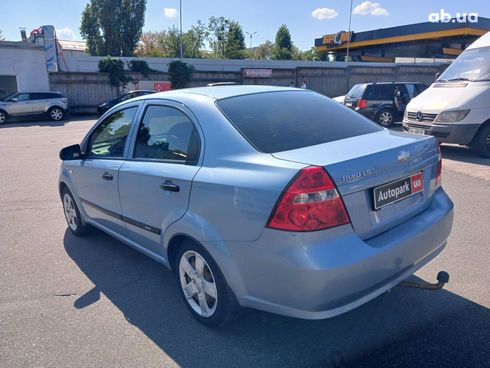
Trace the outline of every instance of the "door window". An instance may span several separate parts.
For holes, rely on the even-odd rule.
[[[394,95],[394,85],[392,84],[382,84],[378,85],[374,84],[372,85],[368,85],[365,95],[365,99],[370,100],[392,100]]]
[[[30,98],[29,94],[27,93],[22,93],[18,95],[17,98],[19,102],[24,101],[28,101]]]
[[[132,121],[137,110],[137,107],[132,107],[114,113],[108,117],[95,129],[90,138],[87,151],[88,152],[87,156],[90,158],[122,158],[128,135]]]
[[[175,108],[163,106],[149,106],[146,110],[142,121],[138,130],[134,152],[134,158],[178,161],[187,163],[191,163],[197,160],[199,152],[199,140],[197,132],[191,120],[181,111]]]

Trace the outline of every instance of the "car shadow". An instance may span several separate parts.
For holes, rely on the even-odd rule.
[[[7,123],[0,125],[0,129],[16,128],[21,127],[59,127],[64,126],[72,122],[82,121],[90,119],[94,119],[98,118],[94,115],[82,115],[80,116],[70,116],[66,119],[59,121],[52,121],[45,117],[29,118],[16,118],[12,120],[7,121]]]
[[[432,291],[402,288],[398,287],[357,309],[333,319],[314,321],[301,320],[255,311],[248,311],[232,324],[217,330],[208,329],[195,320],[187,310],[176,286],[173,274],[161,265],[120,242],[98,231],[86,238],[75,238],[68,229],[64,236],[65,251],[95,286],[75,297],[74,308],[81,309],[98,302],[102,293],[123,313],[127,321],[140,330],[181,367],[413,367],[443,367],[484,366],[490,361],[490,310],[446,290]]]
[[[447,159],[469,163],[490,166],[490,158],[485,158],[478,156],[472,152],[470,148],[466,146],[453,145],[449,145],[441,144],[441,150],[443,157],[443,159]]]

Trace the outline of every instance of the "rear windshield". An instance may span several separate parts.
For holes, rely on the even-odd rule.
[[[356,86],[355,84],[347,94],[348,97],[357,98],[361,98],[366,86],[365,84],[357,84]]]
[[[265,153],[273,153],[306,147],[379,131],[382,129],[367,119],[338,103],[322,95],[308,91],[282,91],[276,92],[259,93],[228,98],[217,101],[217,105],[228,119],[243,136],[258,150]]]

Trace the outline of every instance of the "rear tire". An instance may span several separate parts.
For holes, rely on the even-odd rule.
[[[65,215],[65,219],[70,230],[75,236],[80,237],[85,235],[89,232],[90,228],[88,224],[86,224],[81,215],[77,205],[69,189],[65,187],[62,193],[62,198],[63,210]]]
[[[64,110],[61,108],[57,106],[53,106],[55,107],[51,107],[48,111],[48,116],[51,120],[55,121],[59,121],[63,119],[64,115]]]
[[[8,115],[5,111],[1,110],[0,111],[0,125],[2,125],[6,124],[8,119]]]
[[[393,125],[394,120],[394,116],[393,112],[389,109],[383,109],[377,113],[375,120],[378,124],[384,127],[389,127]]]
[[[215,261],[205,249],[190,240],[185,240],[180,247],[177,253],[174,269],[177,277],[177,284],[186,306],[192,315],[200,322],[208,327],[215,328],[231,322],[239,315],[240,308],[233,293],[226,282],[222,273]]]
[[[472,151],[476,154],[483,157],[488,158],[490,157],[490,124],[487,125],[480,129],[477,133],[471,145]]]

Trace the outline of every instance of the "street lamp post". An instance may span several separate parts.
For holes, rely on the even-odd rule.
[[[183,57],[183,44],[182,27],[182,0],[180,0],[180,8],[179,12],[180,18],[180,60],[182,63]]]
[[[253,35],[257,34],[257,32],[253,32],[253,33],[246,32],[246,35],[247,33],[250,37],[250,49],[252,49],[252,43]]]
[[[353,0],[351,0],[350,3],[349,23],[348,30],[348,36],[346,54],[346,60],[344,61],[349,61],[349,52],[351,33],[351,24],[352,12]]]

